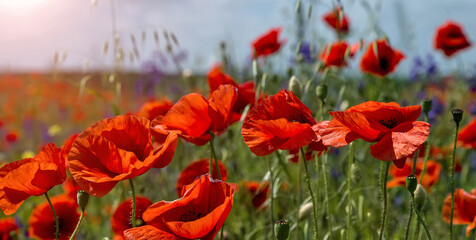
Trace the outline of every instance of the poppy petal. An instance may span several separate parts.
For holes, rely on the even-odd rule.
[[[384,135],[380,141],[370,147],[371,151],[371,155],[380,160],[385,161],[393,161],[408,157],[412,154],[424,143],[428,136],[430,128],[430,124],[425,122],[417,121],[415,122],[406,122],[399,125],[392,129],[392,131]]]
[[[226,210],[232,210],[227,208],[231,199],[226,198],[223,204],[216,208],[205,216],[198,219],[194,221],[175,221],[165,222],[168,228],[174,233],[182,237],[190,239],[194,239],[201,238],[205,236],[213,230],[217,226],[209,223],[216,223],[220,219],[223,214],[228,215],[229,211],[227,214]]]
[[[164,124],[170,129],[177,129],[182,131],[186,134],[193,137],[199,137],[208,131],[211,123],[211,120],[208,113],[209,105],[207,101],[204,97],[199,94],[195,93],[191,93],[181,98],[166,114],[163,119]]]
[[[286,119],[282,118],[281,119],[271,120],[258,120],[250,119],[242,129],[243,139],[253,153],[259,156],[267,155],[277,150],[277,149],[288,150],[300,148],[307,145],[316,138],[316,135],[309,124],[304,124],[297,122],[291,122]]]
[[[368,140],[373,141],[379,138],[379,135],[384,131],[388,130],[383,127],[379,124],[374,121],[367,118],[364,114],[357,112],[328,112],[339,122],[353,131],[355,133],[361,136],[364,140]]]
[[[228,125],[228,123],[232,115],[232,109],[238,97],[237,88],[231,85],[220,85],[217,90],[213,91],[209,100],[209,106],[208,113],[211,119],[211,123],[212,131],[216,132],[220,132],[224,130]]]
[[[124,232],[125,239],[130,240],[179,240],[174,235],[159,229],[150,225],[147,225],[143,226],[129,229],[125,231]]]

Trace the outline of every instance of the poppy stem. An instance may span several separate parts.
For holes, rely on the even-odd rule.
[[[411,201],[410,204],[410,209],[408,221],[405,234],[405,240],[408,240],[409,233],[412,219],[413,209],[413,205]]]
[[[421,185],[423,182],[423,177],[426,171],[427,164],[427,160],[428,162],[431,147],[430,142],[431,144],[431,139],[429,136],[426,143],[425,155],[424,158],[424,164],[421,173],[420,177],[419,182]]]
[[[423,227],[426,233],[429,240],[432,240],[431,236],[425,223],[421,215],[420,214],[418,209],[415,204],[414,195],[415,194],[411,193],[411,200],[413,208],[417,216],[417,218],[420,223]]]
[[[132,197],[132,215],[131,220],[132,228],[135,228],[136,226],[136,200],[134,184],[132,179],[130,177],[129,181],[131,189]]]
[[[78,232],[80,228],[80,224],[81,225],[84,218],[84,211],[81,211],[79,220],[74,230],[74,231],[70,237],[69,240],[71,240],[75,239],[75,237]]]
[[[350,239],[351,237],[351,203],[352,199],[351,190],[351,184],[352,166],[354,159],[354,145],[352,141],[349,145],[349,155],[348,164],[347,183],[348,196],[347,217],[347,239]]]
[[[210,144],[210,161],[209,172],[212,177],[213,177],[213,165],[216,165],[215,166],[215,170],[217,173],[218,179],[221,180],[222,180],[221,174],[220,171],[218,164],[218,161],[216,157],[216,154],[214,146],[214,140],[215,136],[212,132],[208,133],[211,135]],[[215,163],[216,164],[213,164],[213,159]]]
[[[412,171],[411,175],[415,175],[416,168],[417,164],[417,159],[419,154],[419,150],[418,150],[414,153],[413,160],[413,164]]]
[[[388,171],[390,163],[390,161],[383,161],[381,162],[380,181],[381,189],[383,198],[382,199],[382,219],[380,231],[379,236],[379,240],[382,240],[383,238],[384,233],[386,224],[387,210],[387,183],[386,185],[388,175]]]
[[[322,162],[323,171],[324,177],[323,176],[324,181],[324,185],[325,199],[324,201],[326,205],[326,209],[327,221],[329,229],[329,239],[333,239],[332,234],[332,227],[331,214],[329,202],[328,184],[327,181],[327,157],[328,155],[326,151],[324,154],[324,158]]]
[[[454,139],[453,155],[452,156],[450,169],[451,179],[451,206],[450,225],[450,239],[452,240],[453,238],[453,223],[454,207],[455,203],[454,201],[455,181],[454,173],[455,167],[456,148],[458,135],[459,124],[460,123],[456,122],[456,127]]]
[[[304,164],[305,172],[305,176],[308,189],[309,193],[310,194],[313,207],[313,215],[314,227],[314,231],[315,239],[317,240],[318,238],[318,233],[317,208],[314,196],[311,185],[310,180],[307,163],[306,156],[303,148],[300,149],[300,150],[302,158]]]
[[[275,233],[274,230],[275,223],[274,216],[274,203],[273,205],[274,199],[274,190],[273,188],[274,180],[272,168],[272,165],[269,160],[268,157],[265,157],[268,167],[270,175],[270,188],[271,192],[270,205],[270,214],[272,230],[271,229],[272,235],[272,239],[276,239]]]
[[[55,239],[58,240],[59,238],[59,221],[54,208],[50,199],[47,192],[44,195],[48,202],[53,213],[55,221],[55,228],[56,230],[55,235]]]

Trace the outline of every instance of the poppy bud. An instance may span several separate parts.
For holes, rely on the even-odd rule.
[[[310,216],[311,210],[312,212],[312,206],[313,208],[312,202],[308,202],[300,207],[299,212],[299,220],[302,220]]]
[[[451,111],[453,116],[453,119],[457,126],[458,124],[458,127],[461,120],[462,120],[463,110],[459,109],[455,109]]]
[[[281,220],[275,223],[275,228],[274,228],[276,236],[278,240],[285,240],[288,238],[290,227],[288,222],[284,220]]]
[[[425,202],[426,196],[426,191],[422,185],[420,184],[418,184],[415,191],[415,195],[414,199],[416,207],[419,211],[421,210]]]
[[[430,99],[425,99],[424,101],[423,99],[422,105],[422,109],[426,116],[428,116],[428,113],[431,111],[432,107],[432,100]]]
[[[79,190],[77,193],[77,200],[78,204],[81,209],[81,210],[83,213],[85,209],[88,204],[89,198],[89,194],[87,193],[83,190]]]
[[[351,168],[351,180],[355,183],[359,183],[361,179],[361,173],[359,165],[355,163],[352,163]]]
[[[321,101],[324,101],[327,96],[328,89],[327,85],[323,84],[324,85],[320,85],[316,87],[316,94],[319,99],[321,99]]]
[[[414,193],[416,188],[417,188],[418,182],[416,176],[412,174],[410,174],[406,179],[406,187],[408,191],[412,194]]]
[[[289,82],[288,89],[289,90],[293,92],[296,97],[301,98],[301,86],[299,80],[294,76],[292,76]]]

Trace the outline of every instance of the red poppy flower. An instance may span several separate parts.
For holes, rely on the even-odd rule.
[[[406,57],[399,51],[391,48],[385,39],[375,41],[370,44],[363,56],[360,63],[360,67],[363,72],[367,72],[379,76],[385,76],[390,73],[394,71],[398,63]]]
[[[169,100],[165,98],[164,97],[161,101],[155,100],[153,99],[148,101],[142,105],[138,113],[137,112],[137,116],[141,117],[145,117],[151,121],[158,116],[162,116],[166,114],[168,111],[173,105],[173,103]]]
[[[340,67],[345,66],[347,65],[346,60],[346,55],[349,48],[348,44],[346,42],[342,41],[336,41],[338,42],[334,42],[331,46],[327,45],[325,47],[321,53],[320,58],[321,61],[327,66],[333,66]]]
[[[476,227],[476,189],[473,189],[469,194],[462,189],[455,189],[454,199],[455,205],[453,219],[453,224],[460,225],[469,224],[466,229],[466,235],[469,236],[471,231]],[[442,210],[442,214],[445,221],[449,223],[451,216],[451,193],[446,198]]]
[[[182,170],[178,178],[176,185],[176,191],[178,196],[182,198],[182,190],[183,186],[193,183],[196,178],[209,172],[209,159],[202,159],[193,162],[189,164],[186,168]],[[220,171],[221,176],[223,181],[227,181],[227,171],[225,166],[218,160],[218,164]],[[214,179],[218,179],[218,175],[216,171],[215,164],[213,164],[213,174],[212,176]]]
[[[363,44],[363,40],[355,43],[349,46],[347,42],[343,41],[336,41],[330,45],[326,45],[320,55],[320,59],[324,64],[327,67],[333,66],[338,67],[343,67],[347,66],[347,59],[352,57],[361,49]]]
[[[413,161],[407,161],[401,170],[394,166],[390,167],[389,172],[393,179],[387,182],[387,187],[390,188],[400,186],[406,186],[406,179],[412,172]],[[427,163],[427,167],[422,182],[419,182],[423,187],[428,190],[438,181],[440,173],[442,166],[438,163],[434,161],[429,160]],[[423,161],[418,161],[416,165],[415,174],[418,180],[419,181],[421,173],[424,164]]]
[[[255,95],[256,95],[254,83],[251,81],[246,82],[240,85],[239,85],[229,76],[223,73],[220,65],[217,65],[212,68],[208,74],[207,78],[209,87],[211,92],[216,91],[219,87],[219,86],[228,84],[233,86],[237,88],[237,98],[235,103],[232,109],[232,116],[229,122],[231,124],[239,120],[244,109],[248,105],[253,105],[255,102]]]
[[[102,120],[89,127],[78,136],[74,143],[68,156],[69,162],[69,169],[76,183],[83,189],[90,194],[97,197],[101,197],[108,193],[119,181],[133,178],[146,172],[151,168],[161,168],[167,166],[173,158],[178,139],[176,133],[170,133],[160,147],[155,150],[152,144],[149,126],[149,120],[145,118],[138,118],[132,115],[125,115]]]
[[[455,22],[451,21],[447,21],[446,23],[441,26],[437,27],[436,34],[434,40],[434,47],[443,51],[446,56],[450,57],[459,51],[466,48],[470,47],[471,43],[467,39],[462,29],[461,25]]]
[[[244,187],[252,196],[252,203],[255,208],[260,208],[266,200],[268,198],[270,185],[269,186],[269,182],[244,181],[246,182],[243,182]]]
[[[459,131],[458,136],[458,142],[462,144],[463,147],[468,148],[476,148],[476,118],[473,118],[468,124]]]
[[[162,139],[164,135],[175,132],[182,138],[199,146],[208,142],[211,138],[209,131],[219,134],[225,130],[232,116],[232,110],[237,98],[237,90],[234,86],[228,85],[220,85],[217,90],[213,91],[208,101],[202,96],[196,93],[189,94],[183,97],[169,110],[165,116],[160,116],[153,120],[151,128],[156,139]]]
[[[347,33],[349,30],[349,21],[347,17],[343,12],[341,7],[338,7],[323,16],[323,20],[338,33]]]
[[[68,240],[73,232],[79,220],[80,215],[78,211],[78,205],[67,196],[62,195],[51,198],[51,201],[57,215],[59,226],[59,240]],[[55,218],[48,202],[46,201],[36,207],[35,207],[29,220],[29,227],[28,232],[30,236],[44,240],[54,240],[56,235]]]
[[[119,204],[111,219],[111,226],[114,233],[114,240],[121,240],[125,238],[123,232],[128,229],[132,228],[131,217],[132,208],[131,205],[132,199],[127,199]],[[142,219],[143,214],[146,210],[152,203],[147,197],[141,196],[136,196],[136,212],[135,216],[136,218],[136,223],[140,223],[135,226],[139,227],[146,223]]]
[[[255,53],[257,57],[264,56],[265,56],[275,53],[273,52],[277,52],[284,43],[284,41],[278,41],[279,34],[283,30],[279,27],[271,29],[269,31],[260,36],[255,40],[253,41],[252,46],[254,51],[251,56],[253,57]]]
[[[12,240],[14,239],[10,237],[11,232],[16,231],[19,229],[19,228],[16,223],[14,218],[7,218],[3,219],[0,219],[0,240]]]
[[[6,141],[7,141],[11,143],[13,143],[17,141],[18,139],[18,133],[17,133],[13,131],[9,132],[8,132],[5,137]]]
[[[319,131],[325,145],[335,147],[340,147],[344,146],[358,138],[362,139],[368,142],[378,142],[370,147],[371,155],[380,160],[385,161],[393,161],[398,168],[403,168],[407,157],[413,154],[425,141],[428,136],[430,128],[430,124],[420,121],[415,121],[420,115],[422,106],[416,105],[417,106],[400,107],[400,105],[394,102],[388,103],[370,101],[352,107],[344,111],[329,112],[333,117],[327,128]]]
[[[0,209],[7,215],[13,214],[23,202],[30,196],[39,196],[44,194],[56,185],[63,183],[66,178],[66,169],[64,160],[61,155],[61,150],[51,143],[46,146],[34,157],[21,160],[9,163],[0,168]]]
[[[312,116],[312,112],[291,92],[282,89],[280,92],[261,101],[249,111],[242,127],[242,135],[245,142],[253,153],[259,156],[262,156],[270,154],[278,149],[295,151],[300,148],[310,144],[311,142],[320,140],[318,134],[314,131],[313,127],[316,123]]]
[[[212,240],[224,223],[233,205],[233,197],[235,190],[228,184],[219,180],[211,179],[208,173],[196,179],[192,184],[183,187],[184,194],[182,198],[171,202],[163,201],[151,205],[143,214],[143,218],[148,225],[141,227],[129,229],[124,232],[126,239],[193,239]]]

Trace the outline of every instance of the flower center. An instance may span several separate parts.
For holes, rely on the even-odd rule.
[[[298,122],[303,124],[305,123],[309,123],[308,119],[302,114],[297,114],[290,117],[290,119],[291,122]]]
[[[204,216],[205,215],[199,212],[196,212],[194,208],[192,208],[182,214],[179,218],[179,220],[184,222],[193,221],[198,219]]]
[[[382,120],[378,120],[379,123],[384,126],[390,129],[391,129],[398,125],[398,123],[396,119],[394,118],[390,118],[392,119]]]
[[[379,65],[381,69],[387,69],[389,66],[388,60],[385,58],[380,58],[379,61]]]

